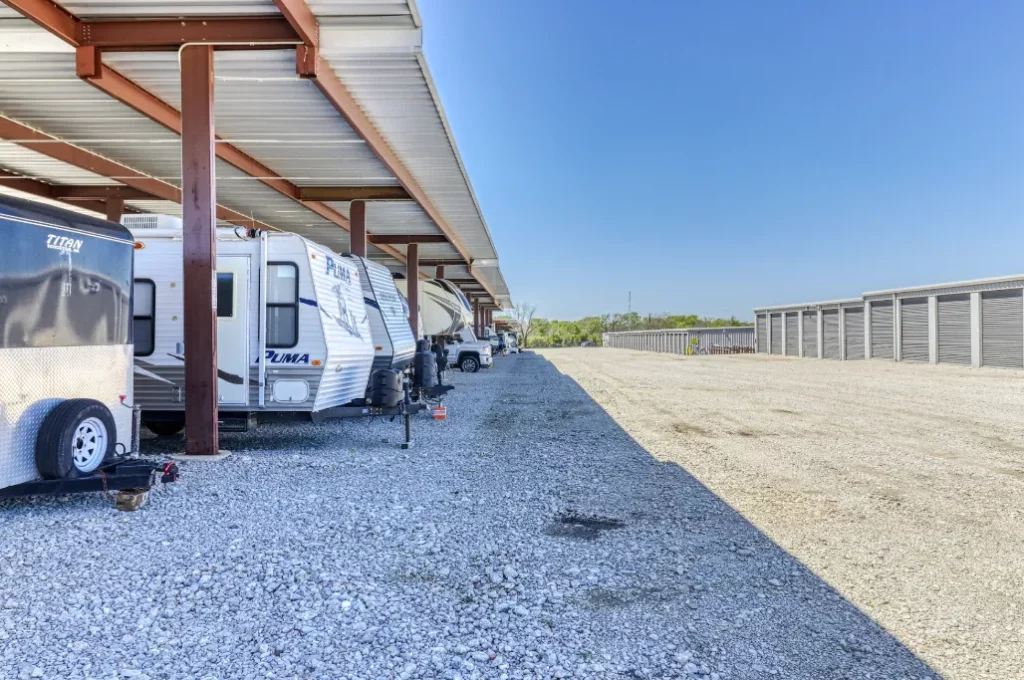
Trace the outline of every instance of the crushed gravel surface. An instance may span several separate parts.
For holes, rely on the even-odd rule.
[[[401,451],[399,422],[274,423],[248,435],[223,435],[223,445],[236,453],[222,462],[184,462],[181,482],[154,491],[148,504],[135,513],[120,513],[101,495],[0,502],[0,678],[353,678],[702,678],[915,679],[936,677],[929,667],[675,463],[658,461],[622,430],[583,390],[539,355],[499,357],[495,368],[473,375],[454,374],[447,421],[415,420],[416,448]],[[176,451],[181,440],[146,440],[145,452]],[[635,395],[633,407],[655,411],[650,395]]]
[[[1024,679],[1024,372],[873,361],[837,362],[762,356],[686,357],[611,349],[547,350],[544,355],[579,384],[658,460],[679,464],[943,675],[953,679]]]

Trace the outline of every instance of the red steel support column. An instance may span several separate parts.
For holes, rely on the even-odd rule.
[[[209,455],[218,454],[218,397],[216,301],[214,296],[216,269],[215,223],[216,217],[213,46],[191,45],[183,48],[180,54],[182,117],[182,201],[183,209],[184,297],[186,454]]]
[[[445,270],[444,265],[436,265],[435,278],[437,279],[443,279]]]
[[[366,208],[366,203],[361,200],[351,201],[350,208],[350,253],[366,259],[367,247]]]
[[[410,316],[409,321],[415,338],[420,340],[419,331],[419,265],[418,244],[408,244],[406,256],[406,271],[407,281],[408,301],[410,308]]]
[[[124,199],[116,197],[106,198],[106,219],[109,221],[119,223],[124,210]]]

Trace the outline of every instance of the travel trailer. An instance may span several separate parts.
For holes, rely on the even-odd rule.
[[[454,336],[464,327],[472,327],[473,323],[472,309],[469,302],[458,288],[449,282],[442,279],[420,280],[420,316],[425,336],[429,337],[440,336],[447,337]],[[395,284],[404,297],[408,300],[407,279],[395,279]]]
[[[255,414],[265,412],[324,412],[365,398],[374,365],[408,365],[408,340],[395,325],[396,310],[377,265],[349,256],[341,256],[298,235],[278,232],[253,234],[242,229],[216,229],[217,266],[216,283],[218,391],[222,429],[247,430]],[[135,280],[135,400],[143,409],[143,422],[156,434],[174,434],[184,426],[184,353],[182,239],[180,220],[169,216],[127,215],[123,219],[137,241]],[[373,297],[376,306],[364,304],[365,297]],[[373,327],[383,332],[375,343]]]
[[[0,198],[0,232],[5,236],[0,261],[0,497],[147,487],[154,481],[158,466],[141,460],[127,461],[137,432],[132,405],[132,314],[133,240],[128,230],[117,224],[59,208],[4,196]],[[176,467],[161,467],[165,482],[176,476]]]

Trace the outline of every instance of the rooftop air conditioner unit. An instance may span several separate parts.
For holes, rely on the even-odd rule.
[[[123,215],[121,221],[122,225],[132,230],[145,229],[182,229],[183,224],[181,218],[172,215],[141,213],[139,214],[127,214]]]

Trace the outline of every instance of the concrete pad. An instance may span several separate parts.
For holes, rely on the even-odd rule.
[[[185,461],[189,462],[193,461],[206,462],[219,461],[223,460],[231,455],[231,452],[227,450],[219,450],[217,454],[213,455],[193,455],[181,453],[182,454],[169,454],[168,457],[176,461]]]

